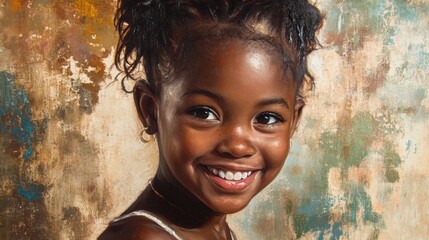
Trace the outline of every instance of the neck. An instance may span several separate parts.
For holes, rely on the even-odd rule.
[[[226,221],[226,215],[217,213],[213,211],[191,193],[184,188],[171,174],[169,178],[165,177],[159,167],[157,174],[139,197],[123,214],[126,214],[138,210],[146,210],[160,217],[169,224],[179,227],[182,235],[190,234],[186,238],[193,239],[197,236],[211,236],[211,239],[230,239],[231,233],[230,229]]]
[[[184,228],[201,228],[207,225],[210,226],[216,225],[221,226],[226,223],[226,215],[215,213],[202,202],[182,186],[177,180],[165,178],[161,171],[158,171],[154,179],[151,180],[151,186],[152,197],[156,198],[160,207],[157,212],[174,224]]]

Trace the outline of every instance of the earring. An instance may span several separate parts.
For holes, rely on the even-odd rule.
[[[145,127],[141,130],[140,135],[140,141],[144,143],[148,143],[152,141],[153,139],[153,135],[151,135],[147,133],[148,127]]]

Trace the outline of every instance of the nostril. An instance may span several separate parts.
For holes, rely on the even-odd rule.
[[[222,136],[217,146],[218,153],[224,157],[229,158],[244,158],[252,156],[257,153],[257,149],[252,139],[251,132],[252,131],[250,128],[246,128],[241,125],[227,125],[231,128],[226,129],[222,129]]]
[[[225,158],[233,159],[238,158],[232,154],[228,152],[223,152],[219,154],[224,158]]]
[[[256,149],[253,145],[249,144],[226,144],[224,143],[219,146],[218,151],[221,156],[227,158],[235,159],[236,158],[246,158],[250,157],[256,153]]]
[[[252,156],[253,155],[248,154],[250,155],[235,156],[230,153],[221,153],[221,157],[231,159],[244,158],[248,158]]]
[[[226,158],[233,158],[235,157],[231,154],[227,152],[220,152],[221,157]]]

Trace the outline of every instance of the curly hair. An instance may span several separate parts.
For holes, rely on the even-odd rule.
[[[176,63],[180,60],[186,44],[192,40],[190,36],[209,34],[227,38],[233,37],[248,40],[266,42],[281,49],[280,53],[292,70],[296,83],[298,95],[305,80],[313,87],[314,79],[307,69],[307,56],[320,45],[315,34],[321,27],[323,18],[319,10],[306,0],[246,0],[240,1],[232,0],[119,0],[115,18],[115,25],[119,34],[119,38],[115,58],[115,64],[123,75],[122,84],[126,78],[136,80],[141,77],[141,66],[143,66],[146,79],[150,87],[157,93],[161,83],[174,69]],[[198,27],[204,25],[217,31],[198,31]],[[222,30],[218,29],[222,25]]]

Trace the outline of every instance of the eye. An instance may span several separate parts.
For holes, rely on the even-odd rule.
[[[188,114],[192,115],[194,117],[199,119],[210,120],[217,120],[218,118],[217,114],[211,109],[207,107],[195,107],[188,111]]]
[[[280,116],[277,114],[269,112],[265,112],[260,114],[255,117],[255,123],[259,124],[272,125],[280,122],[284,122],[284,119]]]

